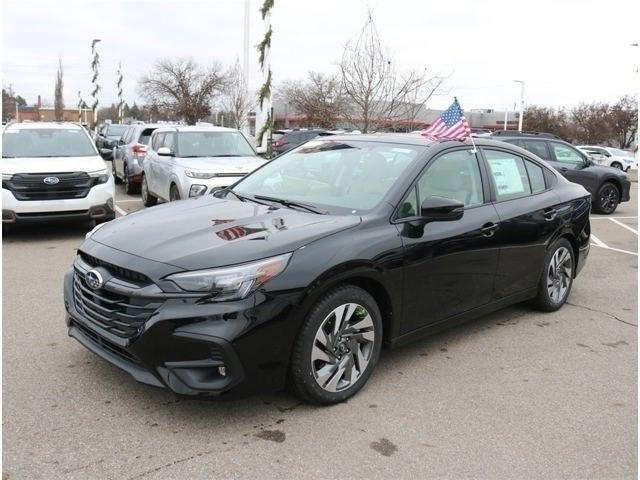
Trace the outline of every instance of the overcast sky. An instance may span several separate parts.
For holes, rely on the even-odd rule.
[[[519,97],[519,87],[512,80],[526,80],[525,100],[527,104],[571,106],[584,101],[614,101],[625,93],[636,93],[639,76],[633,72],[640,56],[640,48],[629,45],[640,40],[640,0],[534,0],[525,1],[459,0],[455,1],[409,0],[277,0],[273,9],[272,66],[275,81],[304,78],[308,71],[333,72],[346,42],[358,32],[365,20],[368,6],[372,9],[381,37],[399,69],[428,69],[434,73],[448,76],[446,93],[431,100],[430,107],[445,108],[456,94],[463,108],[512,108]],[[136,83],[157,58],[191,56],[203,65],[216,61],[227,67],[242,57],[244,0],[19,0],[3,2],[3,87],[12,84],[14,91],[34,104],[38,94],[52,103],[58,56],[63,61],[65,104],[76,105],[78,89],[89,104],[91,39],[99,38],[100,63],[101,105],[116,101],[115,74],[118,62],[123,62],[125,101],[139,100]],[[261,41],[263,29],[258,10],[263,0],[251,0],[251,47]],[[256,51],[252,48],[250,82],[256,89],[260,80]]]

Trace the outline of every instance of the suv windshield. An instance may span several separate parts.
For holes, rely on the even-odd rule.
[[[316,140],[308,143],[297,149],[283,155],[246,177],[235,186],[233,191],[246,196],[266,196],[328,207],[336,207],[350,210],[352,214],[359,210],[367,210],[376,206],[384,197],[396,181],[426,148],[421,146],[359,141]]]
[[[178,132],[178,141],[177,156],[182,157],[200,157],[255,156],[255,153],[245,138],[240,132],[232,131],[198,131],[193,132]]]
[[[3,134],[2,146],[3,150],[2,154],[3,158],[19,157],[24,158],[59,157],[77,157],[98,155],[96,150],[84,130],[78,129],[28,128],[28,129],[13,128],[6,130]]]
[[[110,138],[120,138],[127,129],[129,125],[112,125],[107,128],[106,136]]]

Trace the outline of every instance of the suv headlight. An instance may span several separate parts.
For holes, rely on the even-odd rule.
[[[108,182],[110,175],[108,174],[106,168],[102,170],[92,172],[88,172],[88,174],[91,178],[95,178],[96,180],[95,179],[94,185],[102,184]]]
[[[206,172],[201,172],[185,169],[185,174],[187,177],[199,179],[210,179],[216,177],[217,175],[216,173]]]
[[[236,266],[218,268],[181,273],[171,275],[166,278],[173,282],[183,290],[191,292],[211,293],[212,299],[216,301],[237,300],[245,298],[255,291],[261,286],[284,271],[291,257],[291,253]]]

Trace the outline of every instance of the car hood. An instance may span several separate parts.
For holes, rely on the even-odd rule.
[[[206,196],[198,198],[169,203],[134,213],[111,222],[99,229],[91,236],[91,240],[134,255],[188,270],[195,270],[243,263],[292,251],[323,237],[358,225],[362,221],[359,216],[343,216],[321,215],[284,208],[275,208],[260,204]]]
[[[267,162],[263,159],[255,156],[247,156],[245,157],[219,157],[175,158],[176,161],[181,167],[202,171],[221,173],[248,173]]]
[[[97,156],[75,157],[58,157],[36,158],[2,158],[2,174],[29,173],[55,173],[78,172],[89,172],[101,170],[107,168],[105,161],[101,157]]]

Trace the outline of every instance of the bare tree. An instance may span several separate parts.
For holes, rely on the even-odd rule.
[[[630,148],[636,136],[638,129],[638,101],[632,96],[626,95],[610,108],[609,115],[609,124],[612,136],[615,140],[619,147],[623,149]]]
[[[59,58],[59,67],[56,76],[54,95],[54,113],[56,121],[63,121],[64,113],[63,86],[63,68],[61,58]]]
[[[280,95],[288,105],[292,106],[296,111],[305,116],[309,126],[316,126],[324,128],[335,128],[339,121],[348,114],[348,99],[343,90],[340,78],[336,76],[330,76],[310,71],[307,81],[287,81],[280,88]]]
[[[358,35],[346,44],[339,65],[343,87],[352,104],[354,123],[359,123],[364,133],[376,126],[388,126],[398,121],[413,122],[420,109],[426,102],[442,85],[443,78],[438,76],[429,76],[426,71],[414,71],[403,74],[396,72],[391,56],[387,55],[381,41],[371,12],[369,12],[366,22]]]
[[[562,109],[557,109],[550,107],[531,105],[525,109],[523,121],[523,129],[526,131],[534,131],[554,134],[568,141],[575,140],[575,129],[566,111]]]
[[[215,64],[205,70],[195,63],[193,59],[180,58],[176,60],[164,59],[158,60],[150,73],[139,80],[139,93],[145,99],[160,110],[171,109],[189,124],[194,124],[200,119],[207,117],[211,111],[211,105],[213,98],[221,92],[225,85],[225,79],[219,66]]]
[[[247,118],[252,106],[252,97],[248,95],[247,83],[239,61],[237,59],[235,64],[226,74],[227,83],[221,102],[221,110],[225,112],[233,128],[241,129],[246,125]]]
[[[613,136],[609,121],[610,109],[609,105],[604,103],[591,103],[589,104],[583,103],[572,110],[572,119],[575,129],[575,140],[580,143],[591,144],[602,144],[607,142]]]

